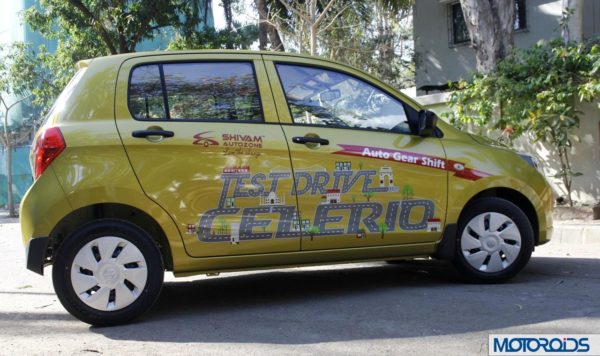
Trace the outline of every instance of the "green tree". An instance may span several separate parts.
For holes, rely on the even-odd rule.
[[[33,125],[31,116],[27,117],[11,115],[18,104],[23,104],[34,96],[31,91],[37,83],[28,81],[25,72],[27,68],[23,68],[21,64],[28,56],[28,50],[27,46],[21,43],[16,43],[7,48],[0,47],[0,102],[1,108],[0,115],[3,125],[3,131],[0,137],[0,141],[5,149],[7,156],[7,203],[9,210],[9,214],[12,218],[17,215],[14,202],[12,163],[12,150],[14,146],[28,140],[32,131],[31,125]]]
[[[369,0],[360,2],[354,2],[335,22],[328,30],[321,35],[322,51],[324,56],[330,59],[343,62],[363,70],[381,79],[398,88],[414,85],[414,70],[412,40],[412,0]]]
[[[315,0],[294,2],[286,0],[269,0],[269,19],[263,13],[261,23],[272,25],[286,40],[288,49],[313,55],[319,55],[357,67],[378,77],[397,87],[406,87],[414,84],[414,68],[412,52],[412,5],[415,0],[371,0],[361,1],[339,0]]]
[[[307,233],[311,236],[311,240],[313,240],[314,236],[315,235],[320,233],[321,232],[319,227],[315,225],[312,225],[308,230],[307,228]]]
[[[381,233],[381,239],[384,239],[384,235],[387,230],[388,226],[385,222],[383,222],[378,224],[378,228]]]
[[[53,54],[49,53],[44,46],[30,50],[20,63],[25,81],[44,84],[34,87],[35,103],[40,107],[42,112],[46,111],[74,74],[76,63],[81,60],[101,56],[135,51],[136,46],[143,41],[154,38],[167,28],[172,28],[179,37],[186,38],[192,35],[200,24],[206,24],[207,6],[203,12],[205,16],[201,17],[200,0],[132,0],[128,1],[116,0],[40,0],[39,7],[34,6],[26,10],[23,15],[24,20],[32,29],[48,39],[56,40],[58,46]]]
[[[565,43],[559,39],[549,43],[536,45],[529,49],[516,51],[485,74],[476,74],[471,81],[462,81],[457,84],[456,89],[450,96],[449,103],[453,111],[448,115],[455,124],[471,124],[475,126],[486,127],[504,132],[510,142],[526,132],[535,140],[548,144],[552,147],[560,165],[559,169],[555,177],[561,179],[568,197],[569,205],[573,205],[571,194],[573,178],[581,174],[572,170],[570,156],[572,141],[578,139],[574,133],[580,120],[576,105],[579,101],[594,101],[600,93],[600,45],[596,43]]]
[[[128,1],[118,0],[41,0],[39,8],[34,6],[26,10],[24,17],[26,22],[36,31],[40,32],[44,37],[59,40],[59,51],[66,44],[70,45],[71,52],[84,51],[93,56],[133,52],[138,44],[144,40],[151,39],[162,29],[170,27],[185,34],[192,33],[203,19],[199,17],[199,2],[195,0],[132,0]]]
[[[407,184],[403,186],[403,192],[404,200],[407,200],[411,198],[414,193],[412,186],[411,186]]]
[[[364,192],[363,195],[366,198],[367,202],[370,202],[370,199],[375,195],[374,192],[370,191],[366,191],[368,192]]]
[[[253,0],[259,17],[258,29],[259,49],[262,50],[266,50],[269,43],[272,50],[279,51],[284,51],[284,48],[282,40],[276,27],[273,23],[273,14],[281,14],[284,10],[284,6],[277,0]]]
[[[226,29],[218,30],[211,28],[205,28],[200,31],[196,31],[186,36],[181,35],[177,35],[169,45],[167,50],[202,49],[217,49],[221,48],[238,49],[249,49],[252,44],[256,41],[258,34],[258,29],[256,25],[248,25],[242,26],[235,22],[232,25],[235,30],[230,31]]]

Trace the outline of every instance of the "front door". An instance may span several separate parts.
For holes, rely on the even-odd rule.
[[[279,110],[283,122],[289,119],[289,124],[283,126],[290,149],[303,235],[302,250],[329,249],[432,242],[439,240],[446,215],[447,177],[444,150],[438,137],[423,138],[413,134],[409,122],[416,119],[417,111],[413,108],[374,84],[361,78],[359,73],[333,69],[330,63],[327,68],[319,67],[319,61],[306,66],[290,63],[283,57],[270,57],[274,60],[266,62],[274,89],[287,107]]]
[[[117,125],[133,168],[146,195],[166,210],[177,224],[187,252],[194,257],[235,255],[299,251],[299,233],[290,229],[296,208],[296,201],[287,197],[293,185],[288,149],[274,109],[271,92],[264,78],[264,66],[258,55],[166,55],[127,60],[120,71],[116,102],[129,104],[117,106]]]

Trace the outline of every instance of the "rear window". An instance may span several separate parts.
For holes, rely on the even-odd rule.
[[[259,93],[252,64],[245,62],[202,62],[200,63],[172,63],[143,65],[135,67],[131,74],[128,95],[128,103],[131,114],[136,120],[183,120],[216,121],[232,120],[245,121],[262,121],[262,116]]]

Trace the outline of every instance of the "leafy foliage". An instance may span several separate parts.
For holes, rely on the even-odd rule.
[[[136,0],[132,1],[114,0],[40,0],[41,8],[31,7],[25,13],[25,21],[36,31],[40,32],[44,37],[78,45],[70,48],[80,48],[83,43],[93,46],[95,54],[112,54],[133,52],[139,43],[148,39],[153,39],[160,29],[171,27],[186,34],[192,33],[200,22],[198,7],[198,1],[166,0]]]
[[[41,84],[42,75],[36,72],[37,67],[35,61],[32,57],[34,55],[29,46],[23,43],[17,42],[6,48],[0,47],[0,53],[2,53],[3,59],[0,63],[0,103],[3,110],[0,115],[5,123],[5,129],[8,136],[2,135],[2,141],[4,146],[21,143],[26,137],[21,137],[20,131],[29,127],[33,124],[33,119],[38,112],[32,104],[35,97],[33,94]],[[22,115],[24,107],[28,109],[30,115]],[[21,115],[15,115],[15,110],[21,109]],[[24,106],[18,107],[14,105],[23,101]]]
[[[177,35],[173,41],[168,45],[168,50],[201,49],[249,49],[252,44],[258,37],[258,27],[255,25],[248,25],[242,26],[234,21],[232,25],[234,29],[232,32],[226,29],[218,30],[211,28],[206,28],[201,31],[195,31],[187,36]]]
[[[272,21],[284,38],[288,49],[302,53],[312,52],[311,25],[316,35],[317,47],[315,53],[331,59],[345,63],[363,70],[399,88],[414,85],[414,67],[412,55],[412,8],[413,0],[371,0],[361,1],[339,0],[317,0],[315,14],[323,19],[319,22],[314,24],[306,19],[310,14],[310,4],[315,2],[304,1],[292,2],[285,0],[269,0],[269,7],[272,17]]]
[[[455,125],[471,124],[481,130],[486,127],[503,132],[502,139],[511,143],[513,139],[525,133],[530,133],[534,139],[551,145],[556,151],[561,167],[556,177],[561,179],[567,192],[570,204],[572,205],[571,194],[572,178],[581,174],[572,171],[569,155],[572,142],[576,137],[573,132],[579,125],[580,119],[575,104],[579,101],[591,101],[600,95],[600,45],[596,43],[567,43],[558,40],[547,43],[540,43],[529,49],[517,50],[509,57],[500,62],[490,72],[475,74],[471,81],[461,81],[453,87],[456,89],[449,98],[449,104],[453,111],[447,115]]]
[[[402,88],[414,86],[414,67],[412,41],[412,7],[413,1],[401,0],[393,1],[372,0],[361,2],[361,6],[352,6],[344,18],[339,19],[337,24],[328,32],[325,38],[325,55],[334,60],[340,61],[361,69],[385,81],[396,88]]]
[[[54,100],[66,85],[75,72],[74,64],[80,60],[111,54],[133,52],[138,44],[146,40],[151,40],[170,31],[179,34],[179,38],[187,38],[196,32],[198,25],[206,22],[206,18],[201,18],[200,4],[199,0],[134,0],[130,1],[114,0],[41,0],[39,7],[32,7],[24,12],[24,20],[32,29],[46,38],[57,41],[56,50],[51,54],[43,45],[36,49],[28,47],[23,55],[15,59],[14,64],[21,68],[20,85],[31,88],[35,98],[33,103],[43,112],[47,111]]]

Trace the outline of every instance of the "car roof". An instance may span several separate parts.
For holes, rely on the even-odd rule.
[[[295,57],[301,59],[317,59],[328,62],[340,64],[339,63],[325,58],[303,54],[286,52],[272,51],[242,50],[222,49],[202,49],[198,50],[182,50],[150,51],[135,52],[98,57],[82,60],[77,63],[78,67],[88,65],[93,61],[110,61],[121,62],[133,58],[166,55],[179,55],[202,54],[221,54],[238,55],[242,56],[247,55],[265,55],[278,56]]]

